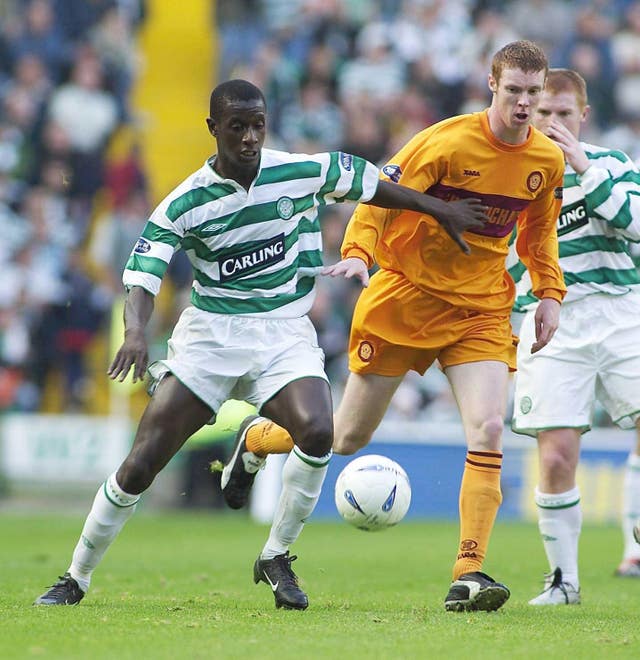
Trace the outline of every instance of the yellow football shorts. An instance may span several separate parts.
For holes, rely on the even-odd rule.
[[[387,376],[400,376],[413,369],[421,374],[437,359],[442,367],[481,361],[498,361],[506,363],[511,371],[515,370],[518,339],[512,332],[509,314],[478,311],[455,306],[418,289],[399,273],[382,269],[372,277],[369,286],[362,291],[355,307],[352,323],[349,350],[349,369],[355,373],[370,373]]]

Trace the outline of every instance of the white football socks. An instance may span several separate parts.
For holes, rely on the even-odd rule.
[[[571,490],[563,493],[551,494],[542,493],[536,488],[534,497],[538,510],[539,529],[541,534],[546,555],[549,562],[550,572],[559,567],[562,571],[563,581],[568,582],[577,589],[579,588],[578,566],[578,542],[582,525],[582,513],[579,488],[577,486]]]
[[[261,554],[261,559],[271,559],[277,555],[284,554],[298,537],[301,532],[307,517],[312,513],[319,498],[331,456],[331,452],[322,457],[308,456],[295,445],[282,468],[282,490],[273,521],[269,537]]]
[[[74,551],[71,564],[68,571],[77,582],[82,590],[86,593],[89,587],[92,573],[102,558],[104,554],[124,525],[134,512],[141,495],[131,495],[122,490],[117,483],[115,472],[107,480],[98,490],[85,523],[79,540]]]
[[[623,560],[640,559],[640,545],[635,540],[633,534],[633,528],[640,517],[640,456],[632,452],[628,458],[624,473],[623,486],[622,519],[622,528],[624,540],[624,545]]]

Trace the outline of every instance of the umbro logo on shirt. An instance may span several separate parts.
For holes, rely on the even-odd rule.
[[[211,234],[219,232],[225,229],[227,225],[223,223],[217,223],[209,223],[205,225],[201,228],[202,233]]]
[[[479,177],[481,173],[477,170],[473,169],[464,169],[463,171],[463,175],[465,176],[474,177]]]

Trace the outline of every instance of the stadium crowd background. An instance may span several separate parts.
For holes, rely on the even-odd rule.
[[[0,410],[105,413],[110,405],[105,372],[111,356],[111,317],[119,323],[122,294],[121,271],[151,209],[169,189],[156,193],[137,136],[143,119],[131,108],[131,91],[145,66],[139,37],[154,3],[146,0],[0,0],[0,270]],[[417,131],[447,116],[484,109],[490,101],[486,80],[490,56],[504,44],[518,38],[530,38],[545,48],[553,65],[575,68],[587,79],[592,114],[585,140],[624,150],[640,160],[640,2],[628,0],[513,0],[222,0],[210,3],[210,30],[218,45],[209,86],[229,77],[249,78],[266,92],[270,121],[268,146],[306,153],[340,148],[381,164]],[[327,370],[338,398],[347,373],[345,352],[352,309],[359,287],[351,282],[321,279],[312,317],[327,357]],[[395,396],[390,415],[434,420],[456,418],[455,406],[437,368],[420,377],[412,373]],[[152,330],[154,337],[151,359],[161,356],[173,321],[188,299],[191,270],[180,255],[172,264]],[[327,208],[322,220],[326,264],[338,259],[342,233],[353,207],[343,204]],[[206,108],[209,89],[202,89],[202,108]],[[167,103],[180,103],[167,87]],[[199,156],[181,177],[201,165]]]

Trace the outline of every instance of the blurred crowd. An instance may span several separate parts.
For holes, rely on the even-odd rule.
[[[0,409],[40,410],[47,381],[57,377],[63,395],[59,405],[65,410],[85,410],[96,380],[104,378],[105,363],[93,370],[88,357],[96,342],[105,342],[111,306],[120,292],[121,271],[152,204],[135,139],[136,118],[129,101],[141,58],[135,35],[145,19],[145,0],[0,0],[0,227],[5,238],[0,249]],[[576,68],[587,79],[592,115],[584,139],[623,150],[640,160],[640,0],[219,0],[214,4],[218,42],[216,81],[238,76],[253,81],[265,91],[269,110],[269,146],[305,153],[339,148],[381,164],[412,135],[432,123],[453,114],[476,111],[489,105],[487,77],[492,54],[508,41],[529,37],[544,47],[553,65]],[[327,357],[327,370],[339,398],[347,367],[345,354],[351,313],[359,288],[352,282],[321,279],[312,317]],[[441,372],[431,368],[423,378],[412,373],[397,393],[390,414],[435,419],[455,418],[455,409]],[[353,207],[343,204],[327,208],[322,219],[326,264],[338,259],[342,234]],[[188,288],[187,278],[181,277],[178,286]]]
[[[115,270],[122,267],[147,211],[144,176],[132,153],[106,162],[111,139],[132,120],[129,100],[138,62],[134,34],[143,17],[143,5],[135,0],[28,0],[0,1],[0,230],[4,237],[0,249],[0,409],[39,410],[47,382],[55,376],[63,410],[82,410],[90,393],[92,376],[87,370],[87,354],[96,336],[104,330],[113,297],[121,290]],[[103,236],[91,260],[88,250],[98,207],[114,216],[110,236]],[[130,231],[126,221],[133,213],[137,219]]]

